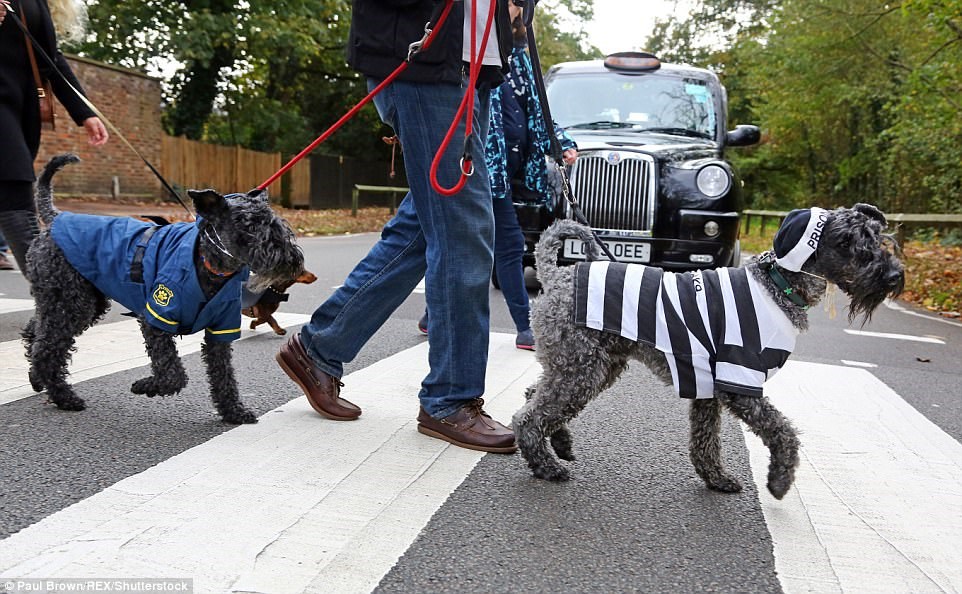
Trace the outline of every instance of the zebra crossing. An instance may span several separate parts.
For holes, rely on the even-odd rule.
[[[319,422],[304,398],[297,398],[261,416],[259,424],[234,428],[66,507],[0,541],[0,591],[5,580],[35,578],[192,577],[195,592],[371,592],[485,456],[419,435],[409,406],[427,369],[427,345],[423,342],[345,376],[353,400],[366,411],[360,421],[348,423]],[[864,366],[790,361],[766,386],[766,394],[800,429],[803,446],[796,484],[783,501],[775,501],[765,490],[768,452],[754,435],[744,435],[761,510],[771,537],[778,580],[784,592],[962,592],[962,445],[922,415]],[[72,382],[91,381],[148,363],[135,320],[96,325],[82,337],[72,367]],[[495,418],[506,419],[521,405],[523,390],[535,380],[540,369],[533,355],[515,350],[513,335],[493,333],[485,407]],[[0,341],[0,408],[31,396],[19,340]],[[29,300],[0,296],[0,315],[29,310]],[[294,327],[308,320],[305,314],[281,313],[275,316],[283,327]],[[177,345],[184,357],[198,352],[200,338],[186,337]],[[245,331],[243,340],[270,330]]]

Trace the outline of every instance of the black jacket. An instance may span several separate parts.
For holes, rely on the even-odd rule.
[[[39,147],[41,131],[36,87],[27,53],[22,31],[8,14],[0,26],[0,128],[3,132],[0,139],[0,180],[33,181],[33,163]],[[68,63],[58,48],[54,28],[46,0],[11,0],[14,12],[22,21],[25,12],[28,27],[31,33],[43,47],[45,53],[53,59],[58,69],[77,89],[83,91]],[[34,47],[38,68],[42,77],[51,81],[56,98],[66,109],[76,124],[81,125],[84,120],[95,115],[53,70]],[[59,125],[67,124],[60,120]]]
[[[407,58],[409,45],[423,37],[426,24],[436,22],[447,0],[354,0],[351,27],[347,51],[348,63],[356,70],[368,76],[383,79],[392,72]],[[415,55],[410,66],[400,75],[399,80],[418,82],[443,82],[460,84],[464,72],[462,57],[462,39],[464,2],[459,0],[454,5],[444,24],[429,48]],[[496,26],[503,69],[511,49],[510,21],[507,9],[507,0],[497,0]],[[482,81],[496,83],[502,80],[499,68],[482,68]]]

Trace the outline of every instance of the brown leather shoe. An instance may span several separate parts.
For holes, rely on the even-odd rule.
[[[511,429],[494,420],[482,410],[483,400],[479,398],[468,402],[456,412],[440,420],[432,417],[421,407],[418,417],[418,431],[423,434],[447,441],[453,444],[469,449],[488,452],[510,454],[517,450],[514,433]]]
[[[329,419],[343,421],[353,420],[359,417],[362,411],[359,407],[339,396],[340,388],[343,384],[336,378],[318,369],[306,352],[299,339],[299,333],[295,333],[281,348],[275,357],[280,366],[287,374],[304,392],[309,402],[316,412]]]

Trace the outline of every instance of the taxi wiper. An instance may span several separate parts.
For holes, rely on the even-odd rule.
[[[675,127],[653,127],[649,128],[638,129],[639,132],[649,132],[662,133],[690,137],[711,139],[713,137],[709,134],[685,128]]]
[[[634,127],[634,124],[623,122],[616,122],[605,120],[575,124],[566,127],[566,129],[570,129],[574,128],[581,129],[605,129],[628,128]]]

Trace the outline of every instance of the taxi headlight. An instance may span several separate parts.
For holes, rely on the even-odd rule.
[[[716,165],[709,165],[702,168],[698,173],[696,179],[696,183],[700,192],[712,198],[720,196],[726,193],[730,187],[731,183],[731,179],[729,174],[723,167]]]

